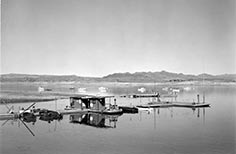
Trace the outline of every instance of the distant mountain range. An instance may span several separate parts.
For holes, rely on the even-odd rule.
[[[163,71],[159,72],[146,72],[126,73],[115,73],[104,77],[102,78],[108,80],[106,81],[111,81],[130,82],[130,81],[137,82],[166,82],[173,81],[177,82],[186,81],[196,81],[200,80],[219,81],[224,81],[228,82],[232,81],[235,82],[236,80],[236,74],[232,74],[214,75],[207,74],[193,75],[189,75],[181,73],[174,73]]]
[[[122,73],[116,73],[105,76],[100,78],[98,77],[84,77],[73,75],[41,75],[19,74],[2,74],[0,78],[1,83],[2,82],[105,82],[157,82],[168,82],[172,81],[176,82],[189,81],[199,81],[203,80],[210,81],[234,82],[236,82],[236,74],[211,75],[209,74],[191,75],[180,73],[174,73],[163,71],[159,72],[150,72]]]

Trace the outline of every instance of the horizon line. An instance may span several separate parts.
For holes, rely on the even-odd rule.
[[[215,76],[220,75],[236,75],[236,73],[226,73],[216,74],[212,74],[204,72],[199,74],[181,73],[177,72],[171,72],[163,70],[159,71],[145,71],[129,72],[119,72],[111,73],[106,75],[100,76],[86,76],[75,74],[49,74],[41,73],[43,74],[35,73],[30,74],[32,73],[2,73],[0,74],[1,76],[4,75],[14,74],[21,75],[35,75],[44,76],[48,75],[51,76],[49,75],[56,76],[74,76],[81,77],[96,78],[101,78],[109,75],[116,74],[120,74],[118,73],[123,74],[128,73],[132,74],[139,73],[149,73],[164,72],[178,74],[189,75],[193,75],[197,76],[205,74],[207,75],[211,75]]]

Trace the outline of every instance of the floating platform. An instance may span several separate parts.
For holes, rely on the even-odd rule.
[[[157,93],[158,94],[134,94],[124,95],[120,95],[120,97],[136,98],[141,98],[156,97],[165,97],[163,98],[168,97],[172,97],[176,98],[178,96],[175,94],[167,94],[161,95]]]
[[[210,107],[210,104],[208,103],[192,103],[180,102],[177,102],[173,103],[173,106],[176,107],[180,107],[195,108],[206,107]]]
[[[152,102],[147,104],[141,105],[139,105],[135,107],[142,108],[159,108],[174,107],[179,107],[194,108],[209,107],[210,107],[210,104],[208,103],[196,103],[180,102],[158,102],[154,103],[156,102]]]
[[[157,94],[130,94],[128,95],[122,95],[119,97],[123,97],[134,98],[147,97],[158,97],[161,95]]]
[[[133,98],[138,98],[143,97],[141,98],[146,97],[159,97],[159,94],[135,94],[130,96]]]
[[[173,104],[171,103],[158,103],[154,104],[149,104],[139,105],[136,107],[143,108],[162,108],[169,107],[173,107]]]

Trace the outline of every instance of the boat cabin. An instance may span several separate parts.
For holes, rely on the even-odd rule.
[[[106,97],[100,97],[102,96],[97,97],[93,96],[95,97],[70,97],[70,107],[76,109],[88,109],[98,111],[102,111],[106,109],[105,104],[106,106],[106,100],[105,102]]]

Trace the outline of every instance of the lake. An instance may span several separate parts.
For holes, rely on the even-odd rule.
[[[223,86],[196,86],[188,91],[181,91],[176,100],[191,101],[196,100],[196,95],[200,93],[201,97],[204,92],[206,97],[206,102],[211,103],[211,108],[201,108],[193,110],[190,108],[178,108],[174,107],[168,108],[156,108],[149,111],[141,111],[136,114],[124,114],[120,116],[106,116],[98,114],[88,115],[64,115],[62,120],[49,122],[38,119],[35,123],[25,123],[35,135],[34,137],[26,128],[21,121],[17,120],[13,121],[0,121],[1,126],[0,139],[0,154],[47,154],[45,153],[68,154],[119,154],[123,153],[128,154],[190,154],[223,154],[232,154],[236,153],[236,115],[235,111],[236,107],[236,86]],[[49,102],[41,102],[36,104],[36,108],[62,109],[69,104],[69,100],[65,99]],[[153,98],[138,98],[134,99],[128,98],[121,98],[117,97],[117,101],[118,105],[135,105],[147,103]],[[20,107],[27,107],[32,103],[13,104],[16,111]],[[130,88],[125,89],[114,88],[114,94],[118,94]],[[0,105],[1,114],[7,111],[4,105]],[[84,122],[81,118],[87,119]]]

